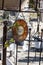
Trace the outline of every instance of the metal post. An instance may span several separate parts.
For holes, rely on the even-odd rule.
[[[30,44],[31,32],[31,27],[29,30],[29,39],[28,50],[28,60],[27,65],[29,65],[29,54],[30,48]]]
[[[17,65],[17,56],[18,48],[18,44],[17,43],[19,42],[15,41],[16,47],[16,64],[14,65]]]
[[[36,2],[35,11],[37,11],[37,8],[38,0],[36,0]]]
[[[39,64],[40,65],[41,58],[42,46],[42,41],[43,29],[41,29],[41,42],[40,49],[40,53]]]
[[[7,26],[5,25],[7,25],[7,21],[2,22],[4,23],[3,32],[3,58],[2,65],[6,65],[6,48],[4,48],[4,45],[6,41],[7,30]]]
[[[20,0],[19,7],[19,11],[21,11],[21,0]]]
[[[4,7],[4,0],[2,0],[2,11]]]
[[[39,30],[40,18],[40,13],[38,9],[37,13],[38,23],[37,28],[38,36],[39,38]],[[36,6],[40,8],[40,4],[40,0],[38,0],[38,3],[37,3],[39,6]]]

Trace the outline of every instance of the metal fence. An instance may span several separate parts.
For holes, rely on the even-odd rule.
[[[30,39],[31,37],[31,29],[29,29],[29,40],[26,40],[29,42],[28,47],[28,52],[27,61],[27,65],[31,65],[28,63],[32,62],[39,62],[39,65],[41,65],[41,60],[43,63],[43,58],[41,54],[42,54],[43,50],[42,45],[43,40],[42,42],[43,30],[41,30],[42,34],[41,32],[41,41],[40,39],[41,44],[39,49],[37,48],[33,48],[30,47],[31,41],[36,42]],[[16,65],[17,65],[17,61],[18,63],[17,59],[18,51],[17,53],[18,49],[18,45],[16,45]],[[31,48],[33,51],[32,52],[36,54],[34,55],[36,56],[32,57],[30,56]],[[39,57],[37,57],[37,52],[39,52]],[[39,42],[38,40],[36,43]],[[30,58],[31,58],[31,59],[30,60]],[[33,61],[32,59],[33,58]],[[22,62],[21,61],[21,63],[22,63]],[[33,63],[33,64],[34,64],[35,63]]]
[[[41,55],[42,51],[42,40],[43,42],[42,37],[43,34],[41,33],[41,39],[36,42],[40,41],[41,42],[40,49],[39,54],[40,52],[39,56],[40,54],[39,59],[39,60],[36,59],[37,57],[36,58],[36,53],[37,51],[35,47],[35,49],[34,53],[35,51],[35,59],[34,61],[38,61],[39,63],[39,65],[41,65],[41,62],[40,62],[42,59]],[[31,47],[30,48],[30,43],[33,41],[34,42],[36,40],[31,40],[30,37],[31,39],[31,29],[29,29],[29,40],[26,40],[29,42],[28,47],[28,56],[27,61],[27,65],[29,65],[30,60],[30,56],[29,55]],[[6,39],[7,27],[6,28],[7,23],[6,20],[4,23],[3,34],[3,49],[4,47],[4,45],[6,41]],[[11,11],[18,12],[26,12],[35,13],[36,12],[37,14],[37,11],[21,11],[21,0],[20,0],[19,11],[14,10],[10,10]],[[6,48],[4,49],[3,50],[3,60],[2,64],[5,65],[6,65]],[[16,65],[17,65],[17,56],[18,54],[17,55],[18,51],[17,53],[18,49],[18,45],[16,45]],[[4,12],[8,11],[9,11],[9,10],[5,10],[3,9],[4,7],[4,0],[2,1],[2,10],[6,11]],[[36,4],[36,9],[37,7],[37,2]],[[41,31],[42,32],[43,32],[43,30]],[[38,0],[36,0],[36,1],[37,1]],[[4,16],[4,18],[5,18],[5,17]],[[33,48],[33,50],[34,50],[34,49]]]

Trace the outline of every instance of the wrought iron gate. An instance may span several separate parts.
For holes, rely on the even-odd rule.
[[[39,36],[37,38],[33,36],[34,40],[31,39],[31,28],[29,28],[29,39],[24,41],[28,41],[30,43],[28,44],[28,51],[27,52],[29,53],[27,54],[28,56],[26,58],[27,59],[27,62],[25,61],[27,63],[27,65],[30,65],[30,62],[32,62],[34,64],[33,62],[39,62],[39,65],[41,65],[41,61],[43,62],[43,57],[41,57],[43,52],[42,45],[43,44],[43,39],[42,38],[43,37],[43,29],[41,30],[41,38],[39,38]],[[13,11],[13,12],[22,12],[22,13],[25,12],[25,13],[38,13],[39,12],[40,13],[40,11],[37,10],[38,5],[39,5],[39,8],[40,8],[40,0],[39,0],[38,1],[36,0],[36,8],[35,9],[36,11],[28,11],[27,9],[26,11],[21,10],[21,2],[22,0],[19,0],[19,10],[12,10],[12,9],[10,10],[10,9],[7,9],[6,8],[4,9],[4,3],[6,1],[2,0],[2,8],[0,8],[1,10],[4,10],[6,12],[6,11]],[[4,48],[4,44],[6,40],[6,32],[7,32],[7,26],[6,25],[7,25],[7,21],[4,21],[4,28],[3,28],[3,48]],[[31,42],[35,42],[36,41],[36,43],[39,42],[42,44],[40,45],[40,50],[37,49],[37,48],[31,48]],[[3,54],[3,65],[6,65],[6,48],[5,49],[3,49],[3,53],[5,53]],[[16,65],[17,65],[17,55],[18,55],[17,53],[18,53],[18,45],[16,45]],[[38,28],[37,28],[38,35],[39,35],[39,22],[38,22]],[[33,53],[36,55],[33,57],[30,56],[30,53],[32,54]],[[39,53],[39,57],[37,57],[37,53]],[[38,14],[38,18],[39,18],[39,14]],[[5,15],[4,15],[4,19],[5,19]],[[39,4],[37,4],[37,1]],[[6,28],[6,31],[5,31],[5,28]],[[29,2],[28,3],[29,3]],[[28,7],[29,8],[29,7]],[[17,19],[17,18],[16,18]],[[25,19],[25,18],[24,18]],[[6,22],[6,23],[5,22]],[[34,33],[33,33],[34,34]],[[20,61],[20,60],[19,60]],[[23,61],[24,61],[24,60]]]

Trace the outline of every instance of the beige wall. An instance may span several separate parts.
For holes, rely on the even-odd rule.
[[[18,9],[19,5],[19,0],[5,0],[4,8],[7,9]]]
[[[19,4],[20,0],[4,0],[4,9],[10,9],[14,10],[15,9],[19,9]],[[2,0],[0,0],[0,8],[2,8]],[[21,0],[22,4],[25,0]]]
[[[2,0],[0,0],[0,10],[2,7]]]

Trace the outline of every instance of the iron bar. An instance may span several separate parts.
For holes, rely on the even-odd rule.
[[[15,41],[16,47],[16,64],[14,65],[17,65],[17,60],[18,48],[18,43],[19,42]]]
[[[28,58],[27,65],[29,65],[29,54],[30,48],[30,44],[31,40],[30,42],[31,34],[31,27],[29,30],[29,39],[28,50]]]
[[[39,64],[40,65],[41,58],[42,46],[42,40],[43,32],[43,28],[41,31],[41,42],[40,49],[40,53]]]
[[[21,0],[20,0],[19,9],[20,12],[21,10]]]
[[[2,11],[4,8],[4,0],[2,0]]]
[[[7,21],[2,22],[4,23],[3,32],[3,56],[2,65],[6,65],[6,48],[4,48],[4,47],[6,40],[7,31],[7,27],[6,24],[7,26]]]
[[[25,12],[30,13],[37,13],[38,11],[31,11],[33,10],[29,11],[25,11],[13,10],[9,10],[5,9],[7,10],[3,9],[0,9],[1,10],[7,11],[18,12],[22,12],[27,13]],[[40,11],[38,12],[43,13],[43,8],[42,11]]]

